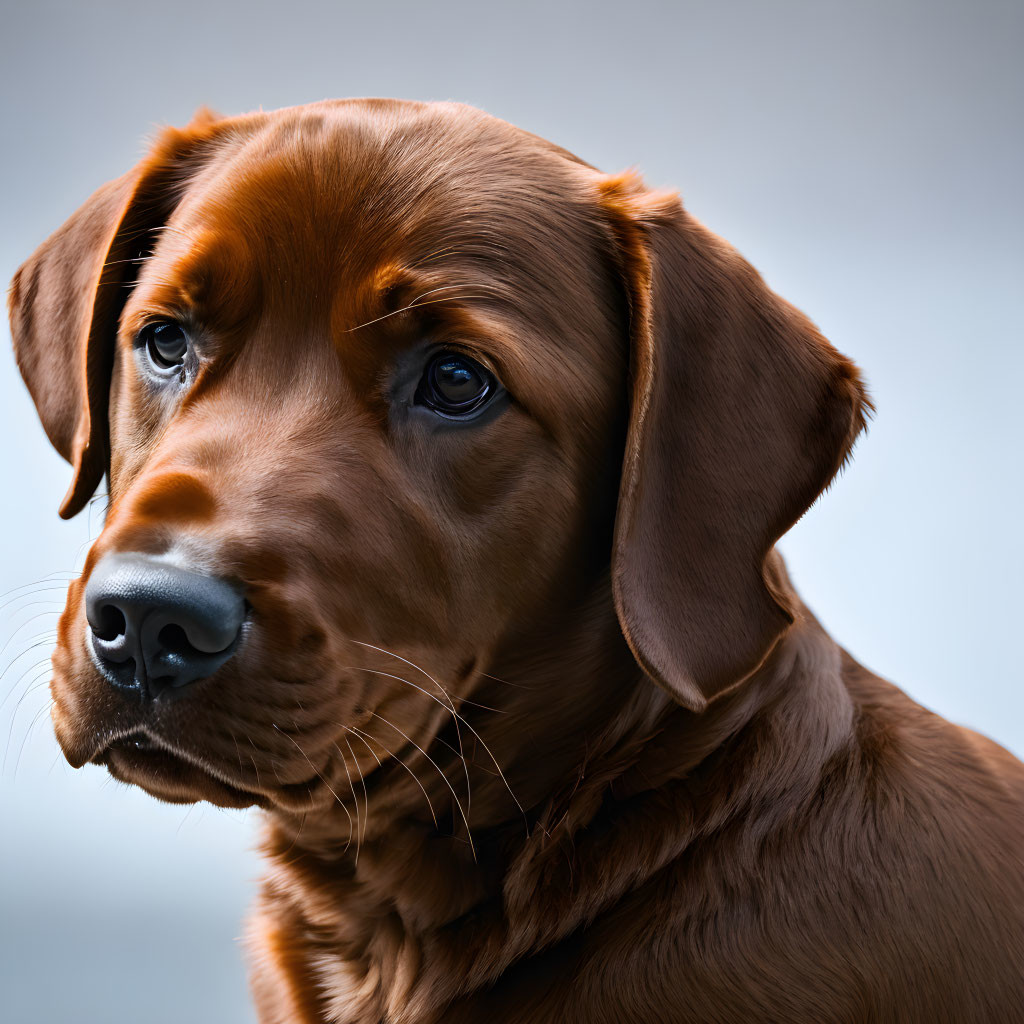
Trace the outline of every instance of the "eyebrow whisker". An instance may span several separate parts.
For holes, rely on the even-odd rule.
[[[464,301],[482,298],[484,296],[471,294],[448,296],[423,302],[419,301],[423,296],[442,290],[446,287],[458,287],[453,285],[436,288],[424,293],[407,305],[349,329],[345,333],[351,333],[362,328],[379,322],[412,309],[442,302],[459,301]]]

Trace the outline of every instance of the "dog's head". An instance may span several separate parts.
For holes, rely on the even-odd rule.
[[[520,642],[603,587],[631,651],[648,676],[695,712],[760,665],[793,617],[785,591],[769,569],[768,552],[835,475],[863,424],[866,398],[856,370],[726,244],[688,217],[675,196],[650,193],[632,176],[607,177],[553,145],[464,106],[353,100],[222,120],[204,114],[183,131],[166,130],[137,168],[98,191],[18,272],[9,295],[15,352],[49,438],[75,471],[60,514],[75,515],[108,475],[109,513],[61,618],[52,685],[57,736],[73,765],[94,759],[164,799],[301,806],[398,751],[426,746],[504,643]]]

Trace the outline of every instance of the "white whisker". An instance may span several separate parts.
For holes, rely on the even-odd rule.
[[[502,781],[520,812],[526,821],[525,811],[511,788],[505,776],[499,763],[487,744],[473,726],[454,709],[454,704],[451,704],[450,710],[464,724],[479,741],[494,764]],[[388,655],[408,665],[425,676],[447,696],[447,691],[436,679],[419,666],[397,654],[377,646],[348,638],[352,642]]]
[[[383,743],[373,737],[369,737],[380,744],[386,752],[400,764],[409,774],[420,789],[425,798],[436,830],[440,828],[437,816],[426,790],[419,779],[409,766]],[[369,747],[363,733],[358,728],[354,727],[343,726],[341,727],[351,732],[359,737]]]
[[[453,787],[445,774],[431,757],[413,740],[402,730],[387,719],[375,712],[370,712],[371,716],[378,719],[401,735],[418,750],[431,763],[451,792],[467,830],[467,835],[470,847],[473,852],[474,860],[477,858],[471,830],[466,813]]]
[[[353,821],[350,813],[344,803],[327,780],[316,767],[305,752],[298,743],[275,723],[271,723],[273,728],[286,738],[298,749],[313,771],[316,776],[320,779],[339,805],[341,806],[347,817],[349,822],[349,842],[351,842],[353,825]]]

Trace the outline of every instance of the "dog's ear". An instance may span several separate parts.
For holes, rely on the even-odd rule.
[[[644,671],[695,712],[756,669],[794,618],[786,587],[767,558],[777,540],[797,521],[843,465],[871,407],[857,368],[835,350],[801,313],[770,291],[757,273],[732,248],[685,213],[677,196],[648,192],[632,174],[601,179],[599,195],[631,306],[631,407],[616,519],[612,571],[617,613],[627,641]]]
[[[165,129],[146,158],[126,175],[102,187],[19,268],[10,286],[8,304],[16,360],[51,444],[74,467],[73,481],[61,505],[60,515],[67,519],[79,512],[101,481],[107,466],[107,403],[118,318],[139,261],[153,242],[153,231],[169,215],[203,151],[208,151],[217,131],[218,120],[211,112],[201,109],[187,129]]]

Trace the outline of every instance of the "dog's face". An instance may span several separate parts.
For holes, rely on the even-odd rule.
[[[196,125],[165,135],[141,167],[101,191],[19,271],[10,299],[18,359],[52,440],[77,468],[64,512],[75,512],[107,472],[110,500],[106,524],[68,598],[53,664],[56,735],[74,765],[93,759],[163,799],[312,808],[401,751],[426,747],[504,645],[536,635],[547,617],[583,603],[604,580],[634,654],[651,676],[695,710],[758,664],[786,624],[785,601],[763,568],[769,548],[831,478],[859,429],[863,397],[854,370],[729,252],[664,197],[648,195],[631,178],[608,179],[549,144],[464,107],[344,102]]]

